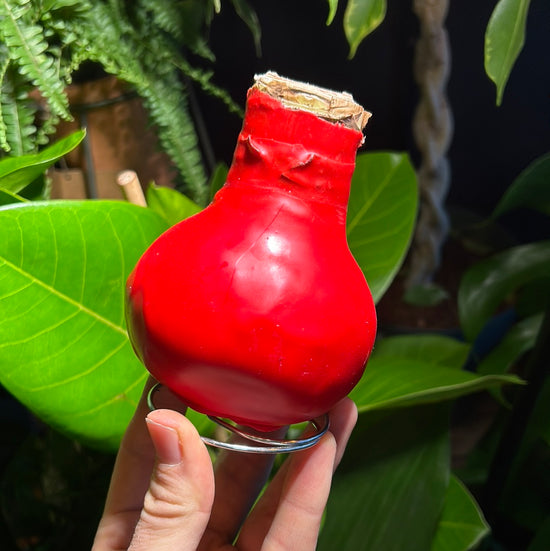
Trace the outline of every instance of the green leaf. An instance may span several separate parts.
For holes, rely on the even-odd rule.
[[[547,277],[550,273],[550,240],[515,247],[493,256],[475,265],[468,270],[463,277],[460,285],[458,297],[459,316],[464,333],[469,340],[473,340],[479,333],[495,311],[497,307],[511,292],[532,281]]]
[[[460,396],[504,384],[518,384],[522,382],[518,377],[510,375],[499,375],[481,376],[461,370],[469,351],[469,346],[451,338],[433,335],[389,337],[377,342],[362,379],[349,395],[356,403],[360,412],[451,400]]]
[[[495,208],[493,213],[493,217],[497,217],[509,211],[519,207],[527,207],[541,212],[550,216],[550,154],[546,154],[533,162],[521,173],[507,190]]]
[[[386,12],[386,0],[349,0],[344,15],[344,31],[350,47],[349,58],[354,57],[357,49],[363,39],[380,25],[384,19]]]
[[[197,204],[181,193],[171,188],[151,184],[148,188],[146,193],[147,203],[149,207],[163,218],[171,226],[203,210]]]
[[[219,163],[216,167],[212,175],[211,174],[209,189],[210,187],[210,200],[212,200],[217,192],[222,188],[226,181],[228,173],[228,166],[224,163]]]
[[[51,166],[61,158],[75,148],[83,139],[85,135],[85,130],[80,130],[49,146],[39,153],[26,155],[15,157],[6,157],[0,161],[0,189],[16,194],[45,172]]]
[[[21,202],[25,202],[26,199],[14,193],[6,191],[0,189],[0,207],[11,204]]]
[[[526,23],[530,0],[500,0],[496,6],[490,18],[485,35],[485,69],[487,74],[497,87],[497,105],[501,104],[504,90],[514,64],[523,47]]]
[[[431,551],[464,551],[475,548],[489,531],[489,527],[477,503],[462,483],[455,477],[451,475],[445,498],[444,508],[431,547]]]
[[[344,459],[335,476],[327,507],[326,521],[320,536],[318,551],[383,551],[424,550],[429,549],[443,506],[449,474],[448,409],[439,405],[374,414],[362,415],[349,443]]]
[[[256,12],[246,0],[231,0],[236,13],[246,25],[251,32],[254,42],[256,55],[261,58],[261,29],[258,17]]]
[[[134,354],[127,335],[124,312],[124,286],[126,278],[145,249],[168,226],[153,211],[122,202],[110,201],[53,201],[13,205],[0,210],[0,383],[39,417],[59,430],[97,447],[115,449],[139,399],[147,373]]]
[[[329,8],[329,13],[327,17],[326,26],[330,25],[333,21],[337,11],[338,5],[338,0],[328,0]]]
[[[433,334],[425,334],[423,335],[403,335],[384,338],[377,341],[371,360],[381,361],[386,358],[398,358],[424,362],[457,370],[463,367],[470,352],[470,345],[449,337]]]
[[[519,357],[529,350],[533,348],[542,323],[543,314],[539,314],[521,321],[514,325],[507,333],[500,342],[479,364],[476,371],[481,374],[500,374],[505,373],[512,367]]]
[[[417,186],[415,172],[406,154],[381,152],[358,154],[356,168],[352,181],[347,220],[347,234],[349,246],[354,256],[364,273],[375,301],[380,299],[400,268],[411,240],[417,209]]]
[[[450,294],[442,287],[432,282],[430,283],[416,285],[406,290],[403,296],[404,301],[409,304],[419,306],[435,306],[448,299]]]

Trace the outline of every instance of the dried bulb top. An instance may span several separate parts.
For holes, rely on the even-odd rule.
[[[341,124],[351,129],[361,132],[369,120],[371,113],[363,109],[360,105],[356,103],[351,95],[345,92],[338,92],[306,83],[289,79],[270,71],[261,75],[255,75],[255,83],[253,87],[265,93],[278,100],[287,108],[307,111],[327,121]]]

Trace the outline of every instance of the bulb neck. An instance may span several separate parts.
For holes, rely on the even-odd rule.
[[[285,105],[283,100],[264,91],[255,85],[248,92],[246,113],[242,129],[239,135],[232,163],[227,180],[228,186],[247,185],[258,185],[277,188],[281,191],[306,199],[333,203],[347,206],[351,180],[354,168],[357,149],[363,142],[362,132],[344,121],[327,120],[311,109]]]

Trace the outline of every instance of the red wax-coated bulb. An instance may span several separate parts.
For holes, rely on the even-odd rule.
[[[141,258],[127,281],[127,321],[134,350],[153,376],[195,410],[265,431],[319,417],[349,393],[361,377],[374,342],[376,330],[376,314],[369,288],[347,245],[345,224],[348,199],[356,152],[363,139],[361,129],[332,118],[340,116],[339,109],[328,108],[327,116],[320,116],[318,106],[297,107],[272,93],[261,79],[249,90],[245,118],[226,183],[206,209],[174,226],[157,239]],[[280,79],[284,85],[301,85],[269,73],[263,79]],[[352,109],[366,122],[366,114],[352,103]]]

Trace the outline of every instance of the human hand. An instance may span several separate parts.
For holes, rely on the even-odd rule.
[[[253,508],[255,502],[267,479],[273,463],[272,456],[224,451],[220,453],[214,468],[207,450],[191,422],[178,412],[166,409],[158,409],[148,414],[146,401],[143,397],[124,437],[117,457],[104,512],[97,532],[92,551],[227,551],[288,550],[313,551],[316,546],[322,515],[328,498],[332,476],[341,458],[357,417],[356,405],[347,397],[330,412],[331,430],[312,448],[290,454]]]

